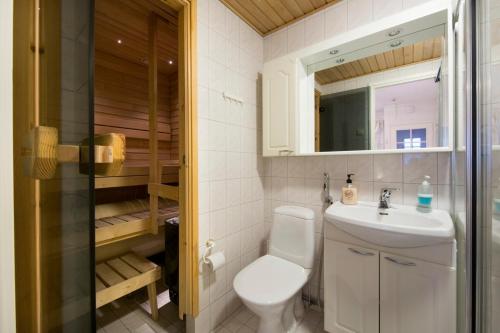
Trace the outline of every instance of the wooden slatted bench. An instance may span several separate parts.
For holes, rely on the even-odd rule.
[[[148,296],[150,304],[152,317],[156,321],[158,317],[158,311],[156,289],[155,282],[161,278],[161,268],[152,262],[140,256],[133,253],[128,253],[117,258],[105,261],[96,265],[96,275],[95,279],[96,287],[96,309],[143,287],[147,287]]]
[[[107,207],[96,207],[95,234],[95,240],[96,246],[100,246],[130,238],[150,233],[152,229],[148,201],[137,200],[112,204],[102,205]],[[158,225],[162,225],[165,219],[176,217],[179,215],[177,203],[170,202],[166,207],[162,207],[158,209],[157,221]]]

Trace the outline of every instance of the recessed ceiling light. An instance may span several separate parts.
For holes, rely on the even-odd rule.
[[[332,55],[334,55],[338,54],[339,50],[335,49],[333,51],[332,49],[329,53]]]
[[[403,42],[402,40],[397,40],[399,41],[395,41],[391,43],[390,42],[390,47],[394,48],[397,47],[401,46]]]
[[[392,37],[394,37],[400,34],[401,32],[401,30],[400,29],[397,29],[393,30],[387,33],[387,36]]]
[[[344,62],[346,60],[344,58],[340,58],[335,61],[339,64],[340,64]]]
[[[118,44],[122,44],[122,40],[120,39],[118,39],[117,42]]]
[[[168,60],[168,64],[172,65],[173,63],[173,61],[172,60]]]

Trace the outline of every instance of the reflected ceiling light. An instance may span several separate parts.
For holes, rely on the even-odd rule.
[[[118,39],[117,42],[118,44],[122,44],[122,40],[120,39]]]
[[[168,60],[168,64],[171,65],[173,64],[173,61],[172,60]]]
[[[335,55],[339,53],[339,50],[335,49],[328,52],[332,55]]]
[[[387,33],[387,36],[392,37],[394,37],[400,34],[401,32],[401,30],[400,29],[397,29],[393,30]]]
[[[340,64],[344,62],[346,60],[344,58],[340,58],[336,60],[336,63]]]
[[[402,40],[397,40],[399,41],[395,41],[390,43],[390,47],[394,48],[397,47],[401,46],[403,42]]]

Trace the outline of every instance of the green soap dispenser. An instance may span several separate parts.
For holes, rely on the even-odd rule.
[[[420,186],[419,184],[417,197],[418,199],[418,206],[426,210],[430,210],[433,197],[433,193],[432,186],[430,183],[430,176],[425,175],[424,179]]]

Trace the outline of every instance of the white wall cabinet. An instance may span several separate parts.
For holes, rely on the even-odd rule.
[[[419,333],[423,332],[430,333],[455,333],[455,295],[455,272],[453,268],[381,252],[380,257],[380,331],[384,333]]]
[[[353,332],[368,333],[377,333],[379,329],[379,255],[378,251],[329,240],[325,240],[325,274],[324,281],[325,303],[325,328],[328,332],[337,333],[349,333]]]
[[[456,309],[456,273],[455,268],[414,259],[336,241],[325,239],[324,271],[325,309],[325,330],[331,333],[422,333],[456,333],[455,313]]]
[[[297,69],[294,61],[288,58],[281,58],[265,64],[263,71],[263,156],[285,156],[294,154],[296,149],[295,144],[296,143],[295,136],[297,100]]]

